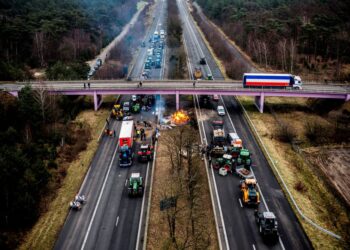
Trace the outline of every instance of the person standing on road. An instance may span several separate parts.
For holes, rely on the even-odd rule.
[[[88,82],[88,87],[90,90],[90,82]]]
[[[85,82],[83,84],[85,90],[86,86],[86,83]]]
[[[195,87],[196,83],[196,81],[193,82],[193,87]]]

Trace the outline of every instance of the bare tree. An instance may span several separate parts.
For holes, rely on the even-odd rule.
[[[40,82],[39,86],[35,88],[34,92],[34,98],[40,106],[43,123],[45,123],[46,117],[45,115],[50,103],[48,90],[46,84],[42,82]]]
[[[290,43],[290,51],[289,49],[290,53],[290,73],[293,73],[294,67],[294,63],[296,51],[296,44],[293,38],[292,40],[291,38]]]

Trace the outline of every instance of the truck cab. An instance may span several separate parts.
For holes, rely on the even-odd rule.
[[[302,88],[302,84],[303,84],[300,76],[294,76],[294,80],[293,89],[297,89],[301,90]]]

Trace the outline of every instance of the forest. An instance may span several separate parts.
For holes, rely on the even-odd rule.
[[[44,197],[49,200],[59,186],[66,174],[66,170],[59,162],[71,162],[80,151],[85,149],[90,136],[88,128],[83,124],[78,124],[71,122],[82,109],[89,108],[82,97],[73,97],[50,95],[44,90],[33,90],[28,86],[19,91],[19,99],[4,92],[0,93],[0,147],[0,249],[12,249],[19,243],[21,234],[31,227],[42,211],[45,211]],[[80,135],[78,140],[77,135]]]
[[[8,1],[0,1],[0,58],[0,80],[23,80],[32,78],[32,68],[51,68],[51,76],[61,76],[52,71],[56,69],[61,70],[66,63],[69,69],[66,73],[70,79],[80,79],[86,76],[88,68],[84,67],[84,61],[91,59],[107,44],[119,33],[124,25],[136,11],[137,0],[12,0]],[[80,73],[83,67],[84,74]]]
[[[350,2],[346,0],[305,0],[301,1],[281,0],[197,0],[207,16],[223,29],[225,33],[241,47],[253,60],[266,69],[270,68],[293,73],[304,72],[318,74],[326,71],[330,80],[350,80],[350,73],[348,67],[350,60]]]

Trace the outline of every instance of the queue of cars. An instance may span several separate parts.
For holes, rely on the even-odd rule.
[[[165,31],[163,30],[158,31],[155,31],[153,35],[150,37],[149,42],[149,47],[147,50],[147,57],[144,66],[144,71],[141,75],[146,79],[150,77],[150,73],[153,68],[158,69],[162,67],[162,61],[164,52],[165,42]],[[143,41],[142,45],[146,44]]]

